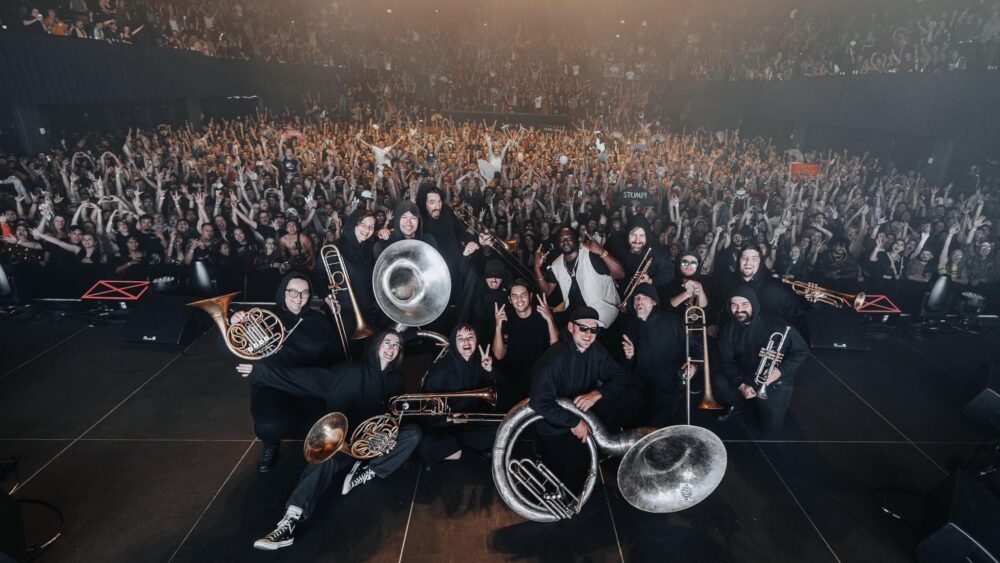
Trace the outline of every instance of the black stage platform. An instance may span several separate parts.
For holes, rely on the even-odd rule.
[[[0,320],[0,458],[19,457],[22,487],[15,496],[49,501],[66,513],[65,533],[39,561],[127,562],[168,561],[689,561],[910,561],[920,536],[909,524],[883,514],[874,494],[884,487],[925,493],[945,477],[954,458],[969,456],[986,437],[961,418],[969,381],[983,369],[997,349],[997,334],[916,337],[903,328],[871,341],[871,352],[815,351],[798,375],[790,420],[778,439],[760,440],[750,418],[722,424],[698,410],[693,421],[714,431],[726,442],[730,462],[724,481],[709,499],[690,510],[672,515],[642,514],[624,503],[615,486],[617,459],[602,463],[602,479],[582,516],[560,525],[527,523],[506,508],[495,493],[487,463],[478,459],[452,462],[425,473],[414,460],[389,479],[371,484],[344,498],[331,489],[312,522],[300,528],[293,547],[274,552],[254,551],[251,542],[271,530],[304,463],[299,442],[286,443],[276,470],[262,475],[255,470],[260,445],[254,441],[248,409],[247,382],[233,371],[234,362],[214,328],[185,347],[124,345],[121,327],[93,327],[73,320],[37,325]],[[42,513],[29,515],[29,535],[37,541],[52,525]]]

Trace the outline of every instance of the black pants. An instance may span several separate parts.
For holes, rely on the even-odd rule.
[[[250,408],[256,436],[266,446],[274,446],[279,444],[281,440],[297,436],[301,437],[313,422],[326,413],[325,401],[317,398],[304,398],[292,395],[278,389],[262,385],[250,384]]]
[[[668,391],[654,388],[646,387],[643,399],[642,415],[640,420],[641,424],[660,428],[678,423],[679,417],[683,415],[683,401],[686,396],[685,390],[681,389]]]
[[[579,494],[591,468],[588,461],[587,446],[572,434],[570,429],[561,429],[548,425],[544,420],[535,424],[537,449],[543,463],[575,494]],[[589,412],[597,417],[610,434],[618,433],[621,428],[634,428],[639,408],[637,402],[626,402],[616,405],[600,400]]]
[[[714,396],[722,403],[729,406],[740,406],[747,402],[752,403],[762,429],[769,432],[779,430],[783,427],[787,411],[790,405],[794,385],[780,380],[766,387],[768,399],[764,400],[757,398],[749,400],[743,398],[742,394],[722,374],[713,374],[712,382]]]
[[[351,466],[356,460],[342,452],[325,462],[317,464],[307,464],[285,506],[294,506],[302,509],[302,519],[308,518],[313,512],[319,499],[323,495],[339,472]],[[414,424],[403,424],[400,428],[396,446],[388,453],[369,461],[368,465],[378,477],[385,478],[404,464],[421,441],[422,432],[419,426]]]
[[[468,450],[479,453],[487,452],[491,449],[497,432],[497,425],[489,423],[469,423],[457,424],[442,423],[425,426],[423,437],[419,447],[419,454],[427,465],[432,465],[442,462],[449,456],[460,450]]]

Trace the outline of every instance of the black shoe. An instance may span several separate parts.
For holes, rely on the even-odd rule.
[[[741,409],[734,406],[730,406],[724,413],[718,416],[718,420],[721,422],[725,422],[729,420],[741,412]]]
[[[253,545],[254,549],[265,550],[275,550],[292,545],[294,541],[293,533],[298,522],[298,518],[293,518],[286,516],[278,523],[277,528],[263,538],[256,541]]]
[[[357,461],[345,478],[342,488],[342,495],[345,495],[355,488],[365,484],[370,481],[375,477],[374,471],[365,463],[361,461]]]
[[[270,471],[279,457],[279,452],[280,444],[274,445],[263,445],[262,452],[258,464],[258,471],[262,473]]]

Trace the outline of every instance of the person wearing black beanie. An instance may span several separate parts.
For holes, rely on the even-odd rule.
[[[659,295],[650,284],[639,284],[629,304],[630,310],[633,314],[624,332],[622,345],[625,359],[624,366],[642,379],[644,386],[641,422],[646,425],[660,427],[676,424],[679,407],[683,404],[684,392],[684,378],[680,374],[687,357],[685,341],[688,338],[681,317],[673,312],[661,311],[658,305]],[[702,341],[697,338],[690,338],[692,357],[702,358]]]
[[[780,430],[783,426],[786,414],[790,404],[796,372],[808,355],[808,347],[799,332],[782,319],[763,313],[756,293],[751,287],[744,285],[735,289],[726,303],[732,320],[723,327],[720,335],[719,348],[722,369],[716,371],[712,381],[716,398],[730,408],[718,418],[724,422],[742,410],[744,404],[751,401],[755,404],[763,429],[768,432]],[[767,400],[756,397],[760,386],[755,384],[756,371],[760,362],[760,351],[765,348],[774,333],[783,334],[787,328],[788,332],[780,351],[784,358],[768,377]]]
[[[651,259],[647,273],[640,281],[648,283],[657,289],[665,288],[674,277],[674,266],[669,254],[656,239],[645,218],[641,216],[635,216],[628,226],[625,246],[614,255],[620,262],[625,272],[625,276],[620,285],[623,291],[628,283],[633,279],[647,254]]]

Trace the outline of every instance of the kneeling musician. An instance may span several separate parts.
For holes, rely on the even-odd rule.
[[[738,286],[729,299],[729,311],[733,319],[722,328],[719,345],[723,373],[713,381],[717,398],[729,408],[719,419],[724,422],[740,411],[745,402],[755,399],[761,425],[765,431],[776,431],[782,428],[791,399],[795,373],[808,356],[808,348],[800,334],[781,319],[761,313],[757,294],[748,286]],[[762,362],[762,353],[766,350],[781,353],[775,362]],[[766,398],[761,393],[766,389]]]
[[[586,442],[591,429],[586,422],[558,405],[557,398],[572,398],[575,405],[584,412],[594,411],[609,428],[619,428],[631,425],[635,420],[641,398],[640,381],[614,361],[597,337],[605,327],[595,309],[585,306],[574,309],[560,340],[551,346],[532,368],[532,379],[529,403],[531,408],[544,418],[536,426],[539,451],[543,461],[572,490],[582,484],[586,464],[583,460],[584,448],[574,445],[574,441]]]

